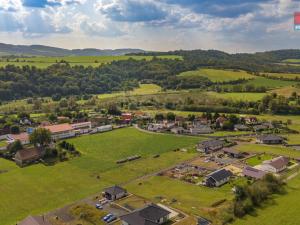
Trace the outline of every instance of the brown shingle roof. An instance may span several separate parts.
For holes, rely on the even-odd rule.
[[[262,171],[252,167],[248,166],[246,166],[243,170],[243,174],[248,177],[253,177],[251,178],[259,179],[263,178],[266,174],[266,172]]]
[[[24,149],[20,150],[16,153],[15,158],[17,158],[24,161],[29,160],[40,157],[41,155],[40,150],[39,150],[35,148],[31,148],[29,149]]]
[[[285,166],[288,165],[289,161],[289,159],[285,157],[281,156],[279,157],[278,157],[274,159],[273,159],[268,162],[267,163],[277,169],[280,169]]]

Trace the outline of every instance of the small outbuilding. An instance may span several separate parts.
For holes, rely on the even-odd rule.
[[[17,165],[21,167],[28,165],[40,159],[43,155],[41,150],[36,148],[31,148],[27,149],[23,149],[18,151],[15,155],[14,160]]]
[[[221,169],[216,171],[215,171],[207,175],[206,178],[205,182],[206,186],[211,187],[218,187],[228,182],[230,178],[233,174],[229,171],[225,169]]]
[[[229,157],[236,158],[242,158],[243,156],[244,155],[240,152],[234,149],[230,148],[225,148],[224,147],[223,152],[229,156]]]
[[[123,197],[127,196],[127,190],[119,186],[116,185],[105,189],[104,190],[104,197],[109,200],[113,201],[123,198]]]

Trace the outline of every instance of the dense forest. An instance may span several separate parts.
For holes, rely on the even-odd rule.
[[[177,51],[165,53],[141,53],[154,55],[167,54],[181,55],[184,60],[160,59],[156,57],[149,61],[132,59],[117,61],[95,68],[91,67],[76,66],[72,67],[66,62],[55,64],[45,69],[39,69],[35,67],[23,66],[23,68],[10,65],[0,69],[0,100],[9,100],[27,97],[61,96],[95,94],[108,93],[115,91],[123,91],[130,90],[136,87],[141,83],[154,83],[159,85],[166,89],[207,88],[215,85],[210,80],[204,77],[183,77],[177,76],[179,73],[205,67],[239,69],[245,70],[250,73],[265,72],[300,72],[300,66],[280,65],[275,63],[287,58],[300,58],[300,50],[285,50],[261,53],[249,54],[230,54],[213,50],[206,51],[200,50],[192,51]],[[244,82],[242,80],[237,82]]]

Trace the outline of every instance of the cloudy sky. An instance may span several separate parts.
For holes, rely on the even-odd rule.
[[[15,44],[42,44],[67,48],[140,48],[148,50],[203,49],[217,49],[232,52],[248,52],[287,48],[300,48],[300,31],[293,31],[293,16],[294,12],[300,11],[300,0],[0,0],[0,42]]]

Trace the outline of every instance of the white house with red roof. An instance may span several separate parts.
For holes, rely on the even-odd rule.
[[[48,129],[51,133],[52,138],[53,140],[57,140],[61,139],[70,138],[75,136],[75,129],[72,127],[73,126],[67,123],[63,123],[65,124],[57,124],[53,125],[45,126],[42,128]]]

